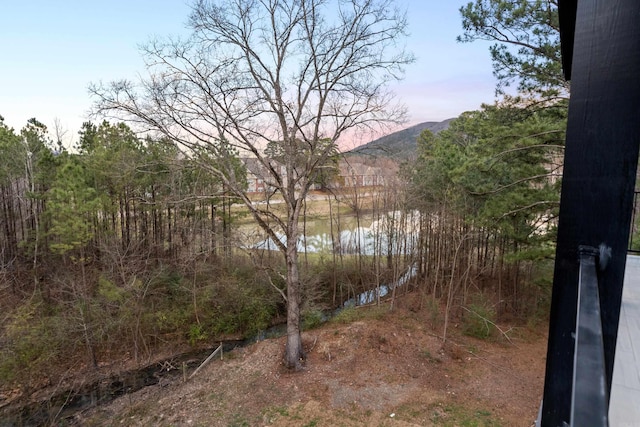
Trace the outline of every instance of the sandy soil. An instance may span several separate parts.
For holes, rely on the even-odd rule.
[[[331,322],[303,334],[307,358],[305,370],[291,373],[281,363],[285,343],[284,338],[266,340],[224,355],[224,360],[211,362],[189,381],[178,380],[149,387],[78,415],[76,420],[79,425],[175,426],[469,426],[533,426],[542,393],[546,345],[544,333],[524,328],[513,328],[510,342],[504,339],[484,341],[462,336],[454,325],[449,339],[444,345],[440,337],[441,325],[432,323],[433,315],[419,309],[414,296],[398,301],[393,312],[364,309],[358,320],[348,323]]]

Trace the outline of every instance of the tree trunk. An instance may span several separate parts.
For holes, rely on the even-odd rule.
[[[300,304],[301,300],[297,245],[298,227],[297,221],[288,223],[287,250],[286,248],[285,258],[287,266],[287,340],[285,354],[285,363],[288,368],[300,370],[304,359],[304,353],[302,344],[300,324]]]
[[[332,303],[334,307],[336,306],[337,290],[337,274],[336,267],[337,269],[336,250],[338,249],[338,245],[336,245],[336,238],[334,232],[333,215],[331,199],[330,193],[327,198],[329,206],[329,217],[330,233],[332,245]]]
[[[216,232],[217,234],[216,221],[216,208],[215,203],[212,199],[211,204],[211,252],[214,257],[218,256],[217,255],[217,237]]]

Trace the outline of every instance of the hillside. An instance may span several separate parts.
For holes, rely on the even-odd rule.
[[[411,157],[415,153],[416,147],[416,140],[423,130],[428,129],[435,133],[448,128],[450,123],[454,119],[453,118],[438,122],[424,122],[382,137],[349,151],[350,154],[357,154],[381,157],[390,157],[399,160],[405,160]]]
[[[180,425],[239,426],[459,426],[531,426],[537,414],[543,383],[546,340],[543,334],[527,329],[513,328],[511,342],[499,339],[484,341],[463,336],[454,323],[450,338],[444,346],[439,336],[442,324],[431,308],[423,307],[418,293],[399,298],[392,313],[387,306],[353,309],[348,318],[337,318],[319,328],[304,332],[303,339],[308,358],[305,370],[296,373],[285,370],[281,362],[285,338],[270,339],[224,354],[224,361],[213,361],[187,382],[180,380],[154,385],[77,415],[72,421],[80,425],[176,426]]]

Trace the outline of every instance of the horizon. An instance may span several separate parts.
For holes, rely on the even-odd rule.
[[[0,39],[5,41],[9,66],[0,71],[0,113],[6,125],[18,132],[26,125],[28,119],[35,118],[47,126],[50,135],[54,136],[56,120],[64,133],[63,142],[68,149],[76,141],[81,126],[84,121],[100,122],[103,118],[90,118],[88,112],[94,102],[88,92],[88,84],[123,79],[134,80],[146,72],[138,47],[154,37],[183,36],[189,32],[183,27],[190,9],[187,3],[169,0],[128,2],[118,0],[108,3],[86,3],[79,0],[70,0],[61,5],[42,0],[27,3],[17,2],[5,5],[5,16],[11,17],[0,30]],[[404,79],[390,85],[398,100],[408,108],[407,122],[381,133],[355,132],[348,138],[341,139],[340,145],[354,148],[394,132],[425,122],[437,122],[456,117],[465,111],[480,109],[481,104],[495,101],[495,82],[487,43],[459,43],[455,39],[462,31],[459,8],[469,1],[437,2],[433,0],[417,3],[403,0],[396,3],[407,11],[410,35],[405,41],[408,50],[414,53],[417,61],[407,67]]]

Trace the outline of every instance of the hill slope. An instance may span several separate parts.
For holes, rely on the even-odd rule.
[[[382,157],[390,157],[399,160],[406,160],[414,154],[416,149],[416,140],[422,131],[429,128],[434,134],[448,128],[450,123],[454,119],[452,118],[439,122],[424,122],[382,137],[349,151],[350,154],[357,154]]]
[[[336,319],[323,327],[305,332],[303,338],[308,358],[306,370],[296,373],[288,371],[281,364],[285,338],[270,339],[224,355],[224,361],[212,362],[190,381],[177,381],[151,386],[78,415],[74,421],[81,425],[173,426],[180,425],[297,427],[302,426],[451,426],[455,425],[500,426],[531,426],[536,415],[542,391],[546,337],[534,333],[525,340],[514,338],[514,345],[505,342],[481,341],[463,336],[454,327],[445,346],[438,334],[442,327],[429,310],[420,310],[421,295],[411,294],[397,300],[392,313],[387,307],[352,309],[353,319]]]

